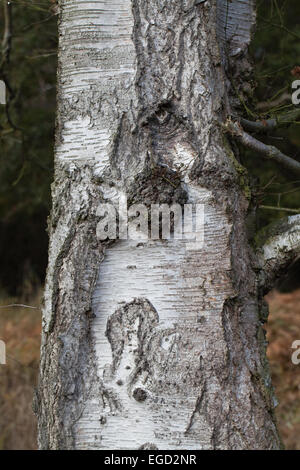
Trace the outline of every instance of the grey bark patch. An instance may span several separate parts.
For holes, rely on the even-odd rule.
[[[120,365],[125,344],[127,342],[131,354],[135,356],[135,363],[143,358],[144,350],[144,344],[151,335],[153,330],[159,322],[159,318],[157,312],[148,300],[144,299],[134,299],[131,303],[127,303],[111,315],[107,322],[106,335],[111,346],[113,359],[112,370],[113,374]],[[131,346],[136,340],[135,346]]]
[[[156,445],[149,442],[148,442],[144,444],[137,450],[158,450],[157,446]]]

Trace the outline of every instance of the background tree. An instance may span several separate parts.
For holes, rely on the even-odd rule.
[[[55,80],[57,37],[56,16],[53,3],[48,0],[42,0],[31,2],[20,0],[14,0],[8,3],[1,0],[0,11],[1,50],[0,57],[0,80],[5,80],[7,91],[7,106],[0,105],[0,256],[1,261],[0,282],[1,296],[29,294],[44,281],[44,276],[47,260],[47,252],[48,238],[45,230],[47,217],[50,209],[50,186],[53,176],[53,154],[55,95]]]

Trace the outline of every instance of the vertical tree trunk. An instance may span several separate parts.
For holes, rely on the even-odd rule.
[[[49,262],[45,292],[40,382],[35,405],[39,418],[39,443],[41,448],[59,449],[275,449],[281,447],[273,416],[274,400],[265,353],[266,345],[262,324],[262,265],[248,242],[246,222],[251,196],[245,169],[240,165],[222,131],[222,123],[236,110],[232,83],[242,94],[250,69],[247,52],[255,19],[254,2],[250,0],[217,1],[177,0],[61,0],[60,5],[57,127],[53,208],[49,226],[50,236]],[[204,247],[197,250],[186,250],[186,240],[148,241],[120,240],[110,244],[100,243],[96,236],[97,208],[102,201],[117,204],[125,194],[129,203],[204,203]]]

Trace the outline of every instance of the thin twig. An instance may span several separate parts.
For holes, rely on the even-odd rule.
[[[250,132],[265,133],[271,130],[288,125],[295,122],[300,116],[300,108],[295,108],[295,109],[285,114],[279,115],[272,119],[263,120],[257,121],[251,121],[243,118],[242,117],[240,121],[242,125],[245,130]]]
[[[270,100],[258,103],[256,107],[257,110],[260,111],[267,111],[270,109],[272,109],[281,105],[286,102],[290,102],[291,100],[291,94],[290,94],[286,92],[281,95],[281,96],[276,99],[275,98],[272,102],[272,97]]]
[[[0,306],[0,309],[2,309],[14,307],[27,308],[32,309],[36,309],[41,310],[38,307],[25,305],[26,304],[8,304],[10,305],[6,305]]]
[[[274,206],[260,205],[259,208],[269,210],[281,211],[293,213],[300,214],[300,209],[283,208],[281,207]]]
[[[270,21],[263,18],[261,18],[262,21],[266,23],[272,25],[270,26],[276,27],[283,30],[293,36],[297,38],[298,39],[300,39],[300,38],[299,34],[298,34],[293,31],[289,30],[286,26],[278,24],[276,24]]]
[[[267,145],[248,134],[243,130],[239,123],[231,121],[229,118],[223,126],[224,130],[229,133],[235,138],[243,145],[261,154],[264,158],[273,160],[280,164],[284,167],[295,173],[300,174],[300,163],[297,161],[282,153],[280,150],[273,146]]]

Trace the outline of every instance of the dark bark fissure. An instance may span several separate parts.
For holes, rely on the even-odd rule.
[[[74,426],[80,417],[87,397],[91,392],[99,387],[94,355],[94,348],[90,325],[93,317],[91,301],[92,292],[96,281],[99,264],[104,255],[104,249],[98,242],[95,236],[96,222],[95,212],[99,202],[99,188],[95,186],[93,194],[88,193],[88,203],[82,199],[80,209],[75,218],[71,221],[68,234],[57,257],[53,276],[52,301],[53,309],[47,330],[43,336],[41,365],[40,370],[40,384],[35,397],[34,408],[39,418],[39,444],[42,449],[56,448],[63,449],[70,449],[74,447]],[[60,168],[60,178],[56,177],[55,185],[53,189],[55,204],[52,211],[49,229],[50,237],[60,220],[65,218],[72,200],[72,186],[82,182],[82,172],[74,171],[73,175]],[[90,189],[91,172],[86,168],[86,176]],[[71,281],[67,289],[63,287],[65,277]],[[56,190],[59,194],[55,198]]]

